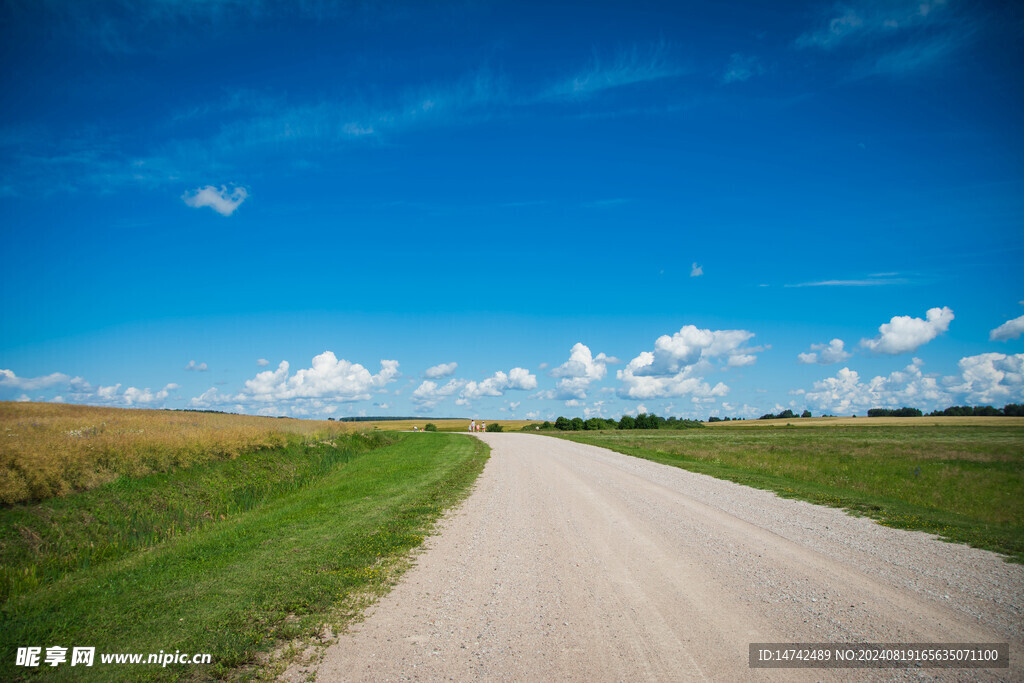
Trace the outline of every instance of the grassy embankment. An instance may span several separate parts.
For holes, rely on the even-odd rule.
[[[40,676],[56,680],[217,678],[236,676],[282,640],[313,637],[324,623],[343,628],[375,596],[387,590],[439,515],[464,495],[486,461],[486,446],[476,439],[440,434],[318,434],[308,440],[133,478],[125,477],[73,495],[0,508],[0,554],[8,591],[0,604],[0,678],[7,680]],[[18,646],[95,646],[97,657],[93,668],[62,666],[30,668],[13,666]],[[213,666],[101,665],[100,653],[162,652],[212,653]]]
[[[841,508],[877,519],[883,525],[931,532],[945,539],[1003,553],[1016,562],[1024,562],[1024,426],[1006,422],[1013,418],[996,418],[994,423],[941,422],[936,426],[934,419],[916,418],[918,426],[873,424],[831,426],[825,421],[816,428],[801,428],[747,421],[728,427],[674,431],[568,432],[558,436],[751,486],[774,491],[780,495]]]

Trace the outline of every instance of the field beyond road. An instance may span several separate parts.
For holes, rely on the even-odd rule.
[[[866,672],[884,680],[1020,680],[1024,641],[1024,566],[1005,562],[995,554],[908,531],[887,528],[863,518],[588,445],[527,434],[481,434],[492,454],[469,499],[444,521],[415,566],[366,619],[327,650],[316,680],[774,680],[785,681],[864,680]],[[1010,669],[919,669],[863,672],[846,669],[791,669],[757,672],[749,669],[748,645],[759,642],[1010,643]],[[295,667],[286,680],[306,680],[303,668]]]
[[[780,421],[745,421],[741,426],[680,430],[561,432],[560,437],[609,448],[616,451],[820,504],[843,508],[878,520],[887,526],[926,531],[947,539],[1001,552],[1018,562],[1024,561],[1024,426],[1014,418],[944,418],[937,427],[927,418],[908,418],[904,424],[891,424],[900,418],[877,418],[869,423],[859,418],[836,425],[818,421],[817,427],[790,428]]]

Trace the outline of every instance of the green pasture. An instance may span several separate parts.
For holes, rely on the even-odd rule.
[[[874,518],[884,525],[930,532],[949,540],[1004,553],[1011,561],[1024,562],[1024,426],[994,424],[938,426],[829,426],[801,428],[771,425],[733,429],[568,432],[556,434],[562,438],[605,447],[622,453],[772,491],[780,495],[841,508]]]

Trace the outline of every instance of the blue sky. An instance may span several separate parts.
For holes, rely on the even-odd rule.
[[[1024,402],[1024,146],[1021,30],[1024,13],[1009,3],[942,2],[668,3],[281,3],[232,0],[74,3],[43,0],[0,5],[0,227],[0,400],[58,401],[130,407],[186,407],[291,416],[412,415],[538,418],[653,412],[684,417],[755,416],[789,407],[815,413],[862,414],[872,407]]]

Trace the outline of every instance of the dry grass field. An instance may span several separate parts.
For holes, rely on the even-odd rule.
[[[50,498],[92,488],[122,476],[136,477],[155,472],[164,472],[212,460],[236,458],[241,453],[283,446],[291,441],[314,439],[367,428],[363,423],[346,423],[176,411],[119,409],[59,404],[0,402],[0,503],[13,503]]]

